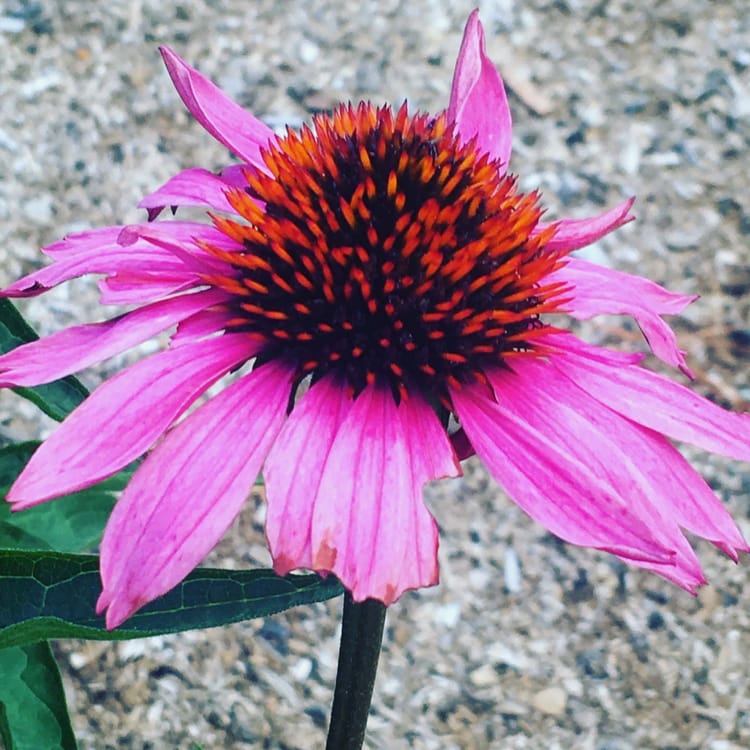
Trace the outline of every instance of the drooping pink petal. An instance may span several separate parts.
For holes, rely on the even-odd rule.
[[[108,380],[91,394],[37,449],[5,498],[13,504],[15,510],[22,510],[47,500],[91,485],[113,474],[143,454],[156,440],[209,386],[234,367],[252,357],[257,352],[258,344],[244,334],[231,334],[159,353],[139,362]]]
[[[198,565],[226,531],[243,505],[285,417],[294,371],[273,361],[264,365],[228,387],[197,410],[170,432],[137,470],[110,517],[102,541],[100,562],[103,591],[97,603],[97,613],[107,609],[106,622],[109,629],[116,627],[142,606],[170,590]]]
[[[705,481],[671,443],[664,436],[641,427],[642,431],[650,433],[649,448],[653,473],[664,472],[665,495],[669,492],[669,510],[677,524],[688,531],[711,542],[736,562],[738,558],[737,552],[750,552],[748,545],[727,509]]]
[[[553,237],[545,243],[545,249],[551,252],[567,253],[588,246],[618,228],[634,220],[635,216],[629,212],[636,198],[632,197],[624,201],[616,207],[596,216],[583,219],[565,219],[554,222],[539,222],[531,234],[535,236],[551,226],[555,226],[556,231]]]
[[[660,316],[678,314],[697,297],[671,292],[650,280],[634,275],[606,268],[578,258],[568,257],[561,267],[545,278],[545,283],[564,283],[569,286],[564,295],[568,301],[562,308],[575,318],[584,320],[602,314],[627,314],[635,319],[654,354],[667,364],[678,368],[689,377],[693,377],[683,353],[678,346],[674,332]]]
[[[467,22],[453,77],[450,101],[447,111],[448,120],[455,123],[457,130],[466,142],[476,137],[479,151],[488,153],[501,164],[500,173],[504,174],[510,161],[512,145],[512,120],[503,81],[494,65],[485,52],[485,38],[478,11],[474,9]]]
[[[729,513],[703,480],[664,436],[623,417],[605,403],[593,401],[570,380],[562,366],[558,367],[548,361],[526,359],[513,364],[513,370],[534,390],[539,391],[544,387],[544,399],[570,404],[585,412],[584,416],[592,420],[610,446],[610,453],[614,456],[620,453],[631,458],[633,465],[627,469],[632,480],[623,490],[631,504],[637,497],[633,494],[642,487],[645,513],[657,512],[651,520],[651,528],[670,525],[685,529],[715,543],[736,559],[735,550],[744,550],[747,546]]]
[[[186,107],[199,123],[215,138],[243,160],[259,169],[265,169],[260,154],[260,149],[266,146],[271,138],[275,137],[271,129],[231,99],[206,77],[190,66],[168,47],[162,46],[160,50],[171,79]]]
[[[685,529],[709,540],[736,560],[738,551],[747,551],[747,545],[730,515],[704,481],[673,446],[660,434],[626,419],[608,406],[591,400],[550,363],[537,359],[527,359],[514,363],[513,369],[535,393],[549,414],[549,402],[571,405],[592,422],[601,434],[596,446],[613,457],[614,461],[631,460],[632,464],[625,469],[631,481],[623,484],[622,491],[628,502],[652,529],[666,531],[665,544],[674,544],[678,555],[677,570],[649,564],[642,565],[678,583],[684,571],[679,558],[692,565],[697,563],[693,552],[678,529]]]
[[[148,209],[151,219],[155,218],[154,213],[168,206],[207,206],[213,209],[226,212],[233,212],[232,208],[226,199],[226,191],[232,186],[217,175],[205,169],[197,168],[190,168],[179,173],[170,179],[158,189],[144,198],[139,202],[138,207]]]
[[[549,360],[563,375],[569,378],[592,397],[631,420],[676,440],[693,444],[705,450],[739,460],[750,461],[750,413],[735,413],[724,409],[709,401],[685,386],[633,363],[624,363],[620,353],[587,344],[570,334],[545,337],[544,344],[558,351]]]
[[[304,566],[335,573],[357,601],[373,597],[389,605],[406,590],[437,583],[437,528],[423,501],[422,488],[425,482],[438,477],[459,475],[460,470],[446,433],[428,404],[416,393],[397,406],[390,392],[369,386],[351,403],[346,396],[346,387],[326,379],[313,386],[292,413],[267,462],[265,474],[269,506],[267,532],[278,573]]]
[[[690,591],[704,581],[699,564],[674,519],[669,516],[669,498],[661,505],[654,500],[667,482],[663,476],[658,480],[646,475],[638,465],[647,450],[647,441],[626,420],[584,395],[550,366],[526,357],[513,362],[514,371],[487,372],[496,395],[495,401],[473,386],[451,392],[460,420],[478,454],[492,474],[524,510],[558,536],[572,543],[604,550],[663,574],[668,570],[671,578]]]
[[[157,302],[101,323],[74,326],[52,334],[44,338],[22,345],[0,357],[0,387],[31,386],[51,382],[83,369],[129,349],[178,323],[183,319],[201,310],[227,300],[227,293],[216,290],[208,290]]]

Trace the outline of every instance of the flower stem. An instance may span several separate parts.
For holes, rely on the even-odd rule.
[[[346,592],[344,602],[338,669],[326,750],[360,750],[363,744],[380,651],[386,611],[386,606],[378,600],[369,599],[359,603],[354,602],[350,594]]]

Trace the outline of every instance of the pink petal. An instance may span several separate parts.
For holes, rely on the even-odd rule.
[[[126,246],[136,250],[149,249],[153,252],[152,246],[146,243],[139,243],[140,234],[153,233],[170,240],[171,245],[186,246],[193,246],[196,239],[212,242],[230,243],[232,247],[238,248],[238,244],[210,224],[186,221],[164,221],[157,224],[140,224],[120,226],[111,226],[66,236],[62,239],[43,248],[43,252],[56,260],[69,259],[79,254],[89,255],[91,251],[112,246],[122,247]]]
[[[106,305],[142,305],[191,289],[203,284],[201,279],[196,273],[134,273],[116,273],[104,279],[99,280],[98,284],[100,291],[100,303]]]
[[[228,322],[237,315],[221,306],[217,308],[210,308],[199,312],[185,319],[178,324],[176,332],[171,337],[169,346],[180,346],[206,337],[225,329]]]
[[[630,423],[583,394],[553,368],[531,358],[517,358],[511,371],[487,372],[498,400],[491,400],[482,388],[466,387],[451,393],[459,418],[477,452],[495,478],[505,487],[511,497],[530,515],[559,537],[575,544],[602,549],[662,573],[666,569],[679,584],[690,590],[704,581],[697,560],[669,512],[669,496],[663,498],[656,494],[667,490],[665,478],[648,477],[639,464],[646,456],[645,438],[632,430]]]
[[[247,173],[255,171],[252,166],[245,164],[232,164],[223,168],[220,173],[220,177],[223,182],[230,187],[244,189],[248,186],[248,182]]]
[[[575,383],[558,364],[559,369],[549,362],[527,360],[514,363],[514,370],[538,389],[543,382],[546,394],[552,399],[570,404],[586,415],[615,447],[609,450],[613,460],[618,453],[633,464],[629,471],[632,482],[625,486],[631,503],[636,483],[642,487],[646,513],[654,510],[660,515],[652,520],[651,528],[657,528],[661,516],[661,525],[668,524],[686,529],[715,543],[736,558],[732,548],[746,549],[746,544],[730,515],[705,482],[674,447],[662,435],[622,417],[606,403],[591,400],[586,392],[576,389]]]
[[[122,247],[117,241],[122,227],[108,227],[102,231],[69,236],[63,241],[44,249],[47,254],[58,258],[55,262],[18,280],[0,292],[1,297],[21,297],[36,296],[61,283],[86,274],[106,274],[137,269],[148,266],[153,273],[167,273],[185,276],[185,264],[172,254],[143,243],[129,248]]]
[[[642,432],[650,434],[649,451],[652,469],[656,473],[665,472],[664,482],[665,490],[669,492],[670,512],[676,523],[682,528],[711,542],[734,560],[738,559],[737,552],[748,552],[750,549],[727,509],[705,481],[671,443],[663,436],[641,427]]]
[[[545,278],[545,283],[563,282],[569,286],[564,295],[568,301],[564,306],[565,311],[577,319],[587,319],[602,314],[624,314],[632,316],[637,322],[654,354],[667,364],[677,367],[688,376],[692,377],[683,352],[678,347],[676,337],[669,325],[661,319],[663,315],[678,314],[697,297],[674,293],[645,278],[605,268],[578,258],[568,257],[563,266]]]
[[[123,228],[117,241],[124,246],[136,246],[142,242],[167,251],[180,260],[188,267],[199,273],[214,271],[226,273],[231,270],[229,266],[201,248],[200,243],[204,243],[229,252],[233,252],[243,249],[238,243],[211,225],[189,222],[160,221],[152,223],[130,225]]]
[[[102,593],[97,604],[97,613],[107,609],[106,622],[109,629],[116,627],[142,606],[170,590],[198,565],[219,540],[241,509],[271,445],[284,421],[294,371],[276,363],[267,363],[228,387],[197,410],[169,433],[138,469],[116,506],[105,529],[101,550]]]
[[[550,357],[551,363],[592,397],[631,420],[676,440],[693,444],[707,451],[723,455],[739,460],[750,461],[750,413],[735,413],[725,410],[682,385],[637,365],[623,363],[620,353],[586,344],[570,334],[545,337],[544,344],[556,348],[559,353]]]
[[[60,240],[42,248],[42,252],[54,259],[61,259],[75,253],[82,252],[117,243],[117,239],[122,228],[121,226],[107,226],[65,236]]]
[[[454,73],[447,115],[449,122],[453,122],[465,142],[476,137],[479,150],[487,153],[501,164],[500,174],[504,174],[510,161],[512,145],[512,128],[511,115],[503,82],[493,63],[486,55],[484,33],[477,10],[473,10],[467,22]]]
[[[260,169],[265,169],[260,152],[274,136],[273,131],[231,99],[206,77],[190,66],[168,47],[162,46],[160,50],[169,74],[186,107],[199,123],[215,138],[242,159]]]
[[[53,258],[55,262],[16,281],[0,293],[4,297],[19,297],[36,296],[61,283],[86,274],[119,274],[123,277],[149,275],[169,280],[168,289],[185,289],[195,285],[196,274],[209,271],[227,272],[227,266],[195,244],[197,239],[230,252],[243,249],[239,244],[212,226],[193,222],[170,221],[147,225],[113,226],[71,235],[44,248],[42,252]],[[131,297],[129,301],[143,301],[160,295],[145,291],[141,297]],[[121,304],[120,299],[113,295],[111,304]]]
[[[232,334],[156,354],[119,373],[102,385],[77,408],[36,451],[6,496],[17,511],[91,485],[116,472],[144,453],[156,440],[208,387],[231,369],[252,357],[259,346],[244,334]]]
[[[234,213],[233,209],[226,199],[226,191],[232,186],[217,175],[207,170],[199,168],[192,168],[183,171],[173,177],[158,189],[144,198],[139,202],[138,207],[149,209],[151,219],[155,218],[152,212],[157,212],[167,206],[207,206],[216,210]]]
[[[227,294],[213,289],[157,302],[105,322],[76,326],[54,333],[44,338],[22,345],[0,357],[0,387],[31,386],[50,382],[83,369],[129,349],[178,323],[183,319],[201,310],[226,300]]]
[[[329,376],[322,379],[311,388],[296,405],[269,453],[263,472],[268,498],[266,533],[276,572],[283,575],[297,568],[313,569],[311,537],[315,500],[318,496],[324,468],[329,457],[335,436],[353,404],[347,390]],[[316,438],[310,441],[311,432]]]
[[[635,216],[629,212],[635,200],[633,196],[614,208],[594,217],[583,219],[565,219],[554,222],[540,222],[532,232],[532,236],[536,235],[551,226],[555,226],[556,230],[553,238],[545,243],[545,249],[552,252],[568,253],[589,245],[618,228],[634,220]]]
[[[389,605],[406,590],[437,583],[437,527],[423,502],[422,487],[426,481],[443,476],[457,476],[461,472],[446,434],[429,405],[416,393],[397,406],[390,392],[369,386],[351,403],[344,387],[329,378],[313,385],[293,411],[267,461],[265,474],[269,506],[267,533],[278,573],[301,567],[333,572],[359,601],[374,597]]]

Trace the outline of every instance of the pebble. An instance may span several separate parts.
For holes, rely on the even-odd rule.
[[[721,595],[715,586],[707,585],[709,586],[701,586],[698,590],[698,600],[703,610],[705,616],[710,616],[721,603]]]
[[[51,197],[47,195],[38,195],[27,200],[23,205],[23,212],[27,219],[32,222],[37,224],[44,225],[50,224],[54,217],[54,205]]]
[[[436,625],[449,628],[454,628],[459,621],[461,616],[461,604],[453,602],[437,607],[433,615],[433,621]]]
[[[568,695],[562,688],[556,687],[550,687],[542,690],[535,694],[532,699],[532,706],[539,711],[548,715],[559,717],[564,715],[567,707]]]
[[[12,153],[16,152],[18,150],[18,146],[17,141],[10,136],[4,129],[0,128],[0,147]]]
[[[498,683],[498,675],[492,664],[485,664],[470,673],[469,679],[474,686],[479,688],[488,687]]]
[[[504,550],[503,563],[503,570],[505,586],[509,593],[515,594],[521,590],[521,565],[517,554],[512,547],[508,547]]]
[[[298,56],[301,62],[308,65],[314,63],[318,58],[320,54],[320,47],[309,39],[303,39],[300,43],[298,49]]]
[[[313,667],[313,661],[308,658],[301,658],[291,667],[290,671],[293,677],[300,682],[306,680],[311,674]]]
[[[528,666],[528,662],[525,656],[521,651],[502,641],[496,641],[490,645],[486,652],[487,660],[497,664],[509,667],[517,671],[524,671]]]
[[[70,665],[74,669],[79,670],[89,663],[90,659],[86,654],[79,652],[71,652],[68,657]]]
[[[6,16],[0,16],[0,33],[10,33],[14,34],[21,33],[25,28],[25,23],[23,19]]]
[[[33,99],[43,92],[47,90],[61,85],[63,79],[60,73],[56,71],[51,71],[42,75],[32,79],[23,84],[20,89],[20,93],[23,98],[29,100]]]

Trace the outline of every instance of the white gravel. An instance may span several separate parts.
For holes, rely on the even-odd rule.
[[[368,739],[369,748],[553,750],[738,750],[750,746],[749,564],[734,565],[704,543],[698,549],[712,584],[695,599],[650,575],[623,568],[605,556],[561,545],[507,501],[473,460],[462,480],[431,487],[428,500],[442,528],[440,587],[405,596],[390,612]],[[0,15],[0,284],[43,263],[36,248],[76,229],[138,220],[137,199],[182,168],[225,164],[228,154],[187,117],[160,63],[156,45],[167,42],[275,128],[299,124],[342,99],[400,102],[435,112],[445,106],[463,23],[473,3],[432,1],[208,0],[170,4],[147,0],[5,0]],[[698,375],[697,390],[738,409],[750,401],[750,213],[747,166],[750,161],[750,23],[745,0],[668,0],[652,3],[617,0],[498,0],[480,3],[491,56],[501,64],[512,90],[516,151],[512,166],[526,189],[541,187],[551,216],[590,214],[636,193],[638,220],[586,252],[595,261],[642,274],[702,298],[675,327]],[[128,644],[62,642],[57,646],[83,750],[115,748],[321,748],[336,666],[338,601],[257,622]],[[44,333],[75,322],[102,318],[93,285],[86,280],[24,305],[24,311]],[[750,528],[749,466],[690,453],[747,532]],[[252,504],[209,561],[231,567],[267,563],[263,535]],[[0,394],[0,434],[18,439],[49,429],[11,393]],[[589,336],[642,347],[638,333],[626,320],[585,328]],[[118,368],[116,361],[87,376],[90,383]]]

